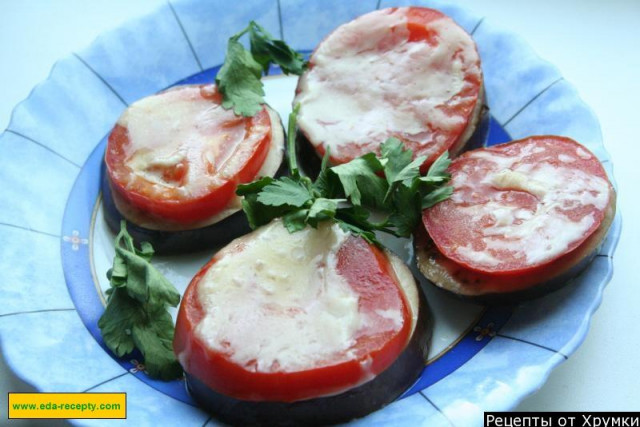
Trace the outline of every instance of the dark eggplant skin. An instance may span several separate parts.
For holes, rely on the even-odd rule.
[[[296,154],[297,160],[301,173],[315,180],[320,173],[322,159],[317,152],[313,145],[302,131],[298,130],[296,137]],[[475,129],[469,138],[459,150],[454,153],[450,153],[452,158],[465,151],[474,149],[484,147],[488,141],[490,120],[489,108],[486,104],[486,98],[480,109],[479,115]]]
[[[385,406],[395,400],[419,378],[425,367],[432,334],[433,319],[424,293],[417,282],[419,299],[419,313],[415,328],[407,346],[394,363],[372,380],[339,394],[293,402],[249,401],[233,398],[219,393],[213,390],[192,375],[185,373],[187,390],[199,405],[221,421],[232,425],[259,426],[331,425],[362,417]]]
[[[149,229],[127,221],[127,230],[137,243],[144,241],[151,243],[156,254],[166,255],[193,252],[225,245],[235,238],[248,233],[251,229],[244,211],[240,210],[218,222],[205,227],[193,229],[176,231],[169,231]],[[104,159],[101,168],[101,188],[105,221],[112,232],[117,234],[120,229],[120,221],[125,219],[117,209],[112,197],[112,193],[106,171]],[[275,177],[279,177],[288,174],[288,169],[285,152],[282,157],[282,161]]]
[[[309,177],[314,181],[320,173],[322,160],[319,156],[314,147],[302,131],[298,130],[296,134],[296,157],[299,169],[301,174]]]
[[[418,269],[423,275],[421,281],[432,285],[449,295],[462,300],[488,305],[512,305],[544,296],[569,284],[588,267],[598,253],[606,236],[615,215],[615,192],[612,197],[601,225],[582,245],[563,257],[564,261],[556,266],[553,273],[541,273],[538,277],[538,281],[525,287],[513,290],[497,291],[491,288],[483,289],[482,279],[473,280],[474,274],[470,274],[461,266],[451,268],[455,263],[446,259],[437,248],[422,226],[420,230],[414,233],[414,249],[416,262]]]

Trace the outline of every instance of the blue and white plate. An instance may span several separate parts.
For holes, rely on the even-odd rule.
[[[149,15],[100,36],[91,46],[56,63],[48,79],[36,87],[29,98],[15,108],[9,127],[0,137],[0,270],[3,276],[0,287],[0,336],[6,361],[19,376],[43,391],[80,391],[127,392],[127,417],[133,425],[177,424],[199,426],[216,422],[193,404],[181,381],[160,382],[149,379],[137,358],[115,359],[105,348],[96,325],[104,306],[105,273],[113,255],[113,236],[103,224],[99,186],[99,169],[106,135],[125,107],[136,100],[180,82],[211,82],[224,57],[227,38],[253,19],[300,51],[309,52],[336,25],[391,2],[371,0],[358,2],[282,0],[253,0],[231,9],[223,1],[172,0]],[[618,214],[598,257],[573,283],[544,298],[514,307],[490,308],[459,302],[428,290],[437,323],[429,363],[420,379],[399,401],[353,424],[424,425],[482,425],[483,411],[509,410],[542,385],[554,367],[569,357],[585,338],[591,317],[612,274],[612,256],[620,234],[621,222]],[[612,164],[602,142],[598,120],[556,68],[536,56],[523,40],[466,11],[440,1],[415,2],[443,10],[471,33],[479,46],[491,114],[490,145],[539,133],[570,136],[588,147],[602,161],[612,179]],[[194,273],[212,254],[213,250],[189,256],[155,258],[156,264],[182,290]],[[266,79],[267,101],[287,118],[296,78],[276,76]],[[99,420],[75,420],[83,424],[101,424]],[[395,249],[408,256],[402,241]]]

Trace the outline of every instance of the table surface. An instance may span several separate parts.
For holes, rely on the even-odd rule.
[[[640,411],[640,384],[638,380],[640,340],[640,286],[634,282],[640,278],[633,265],[635,253],[631,246],[640,239],[640,227],[636,219],[640,214],[640,204],[634,196],[633,184],[640,185],[640,168],[635,164],[640,155],[640,146],[635,130],[638,120],[636,108],[640,97],[640,55],[636,49],[640,38],[640,0],[522,0],[516,3],[509,0],[458,0],[458,4],[490,19],[493,23],[522,36],[538,54],[558,67],[565,78],[575,86],[586,103],[594,110],[600,121],[605,145],[613,160],[619,193],[618,206],[623,216],[623,233],[614,257],[614,276],[605,291],[602,303],[594,316],[586,339],[580,348],[565,362],[552,372],[546,384],[537,392],[523,401],[516,409],[526,411]],[[4,18],[0,30],[0,129],[6,129],[14,106],[27,97],[32,87],[45,79],[55,61],[87,45],[104,30],[115,27],[130,19],[153,10],[165,0],[94,0],[90,2],[79,0],[0,0],[0,15]],[[7,392],[34,390],[13,375],[0,355],[0,425],[8,421],[5,414]],[[27,425],[18,421],[9,425]]]

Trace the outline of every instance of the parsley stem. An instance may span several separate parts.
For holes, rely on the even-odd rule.
[[[288,161],[290,173],[293,178],[299,178],[300,176],[298,167],[297,163],[296,150],[296,142],[297,120],[297,115],[300,107],[297,103],[292,112],[290,113],[288,121],[287,140]]]
[[[238,40],[244,35],[249,32],[251,28],[254,23],[252,20],[247,26],[246,28],[245,28],[241,31],[233,35],[231,38],[232,39],[237,41]]]
[[[133,252],[135,249],[133,239],[126,230],[126,221],[122,219],[121,224],[121,229],[116,237],[115,242],[115,247],[122,247],[123,241],[125,246],[126,250]]]

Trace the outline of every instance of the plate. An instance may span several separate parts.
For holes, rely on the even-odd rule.
[[[211,81],[224,56],[227,38],[253,19],[300,51],[310,51],[334,26],[391,2],[381,1],[342,2],[338,1],[256,0],[248,7],[230,9],[221,2],[188,1],[168,2],[153,13],[100,36],[90,47],[57,62],[48,79],[15,109],[8,129],[0,136],[0,204],[0,270],[5,275],[0,290],[0,336],[6,361],[17,374],[43,391],[126,391],[128,420],[138,425],[155,424],[159,418],[168,424],[199,425],[216,423],[192,404],[180,381],[165,383],[149,380],[137,359],[115,360],[104,348],[96,327],[103,303],[104,273],[113,253],[112,238],[100,219],[99,168],[105,135],[127,104],[179,82]],[[591,317],[612,274],[611,258],[619,237],[621,220],[618,214],[599,254],[587,270],[567,287],[544,298],[514,307],[489,308],[460,303],[429,290],[429,300],[437,318],[434,345],[424,375],[399,401],[353,424],[376,424],[482,425],[484,410],[509,410],[542,385],[553,368],[572,354],[585,337]],[[613,180],[611,162],[603,145],[598,120],[556,68],[537,57],[522,39],[477,16],[444,2],[429,1],[416,3],[443,10],[474,36],[479,48],[492,118],[490,138],[491,144],[534,134],[562,134],[580,141],[596,154]],[[194,270],[212,254],[208,252],[188,257],[156,258],[156,262],[178,287],[184,287]],[[268,101],[283,114],[290,108],[293,79],[274,77],[266,81]],[[406,256],[405,242],[396,240],[394,249]],[[73,421],[84,424],[100,424],[97,420]]]

